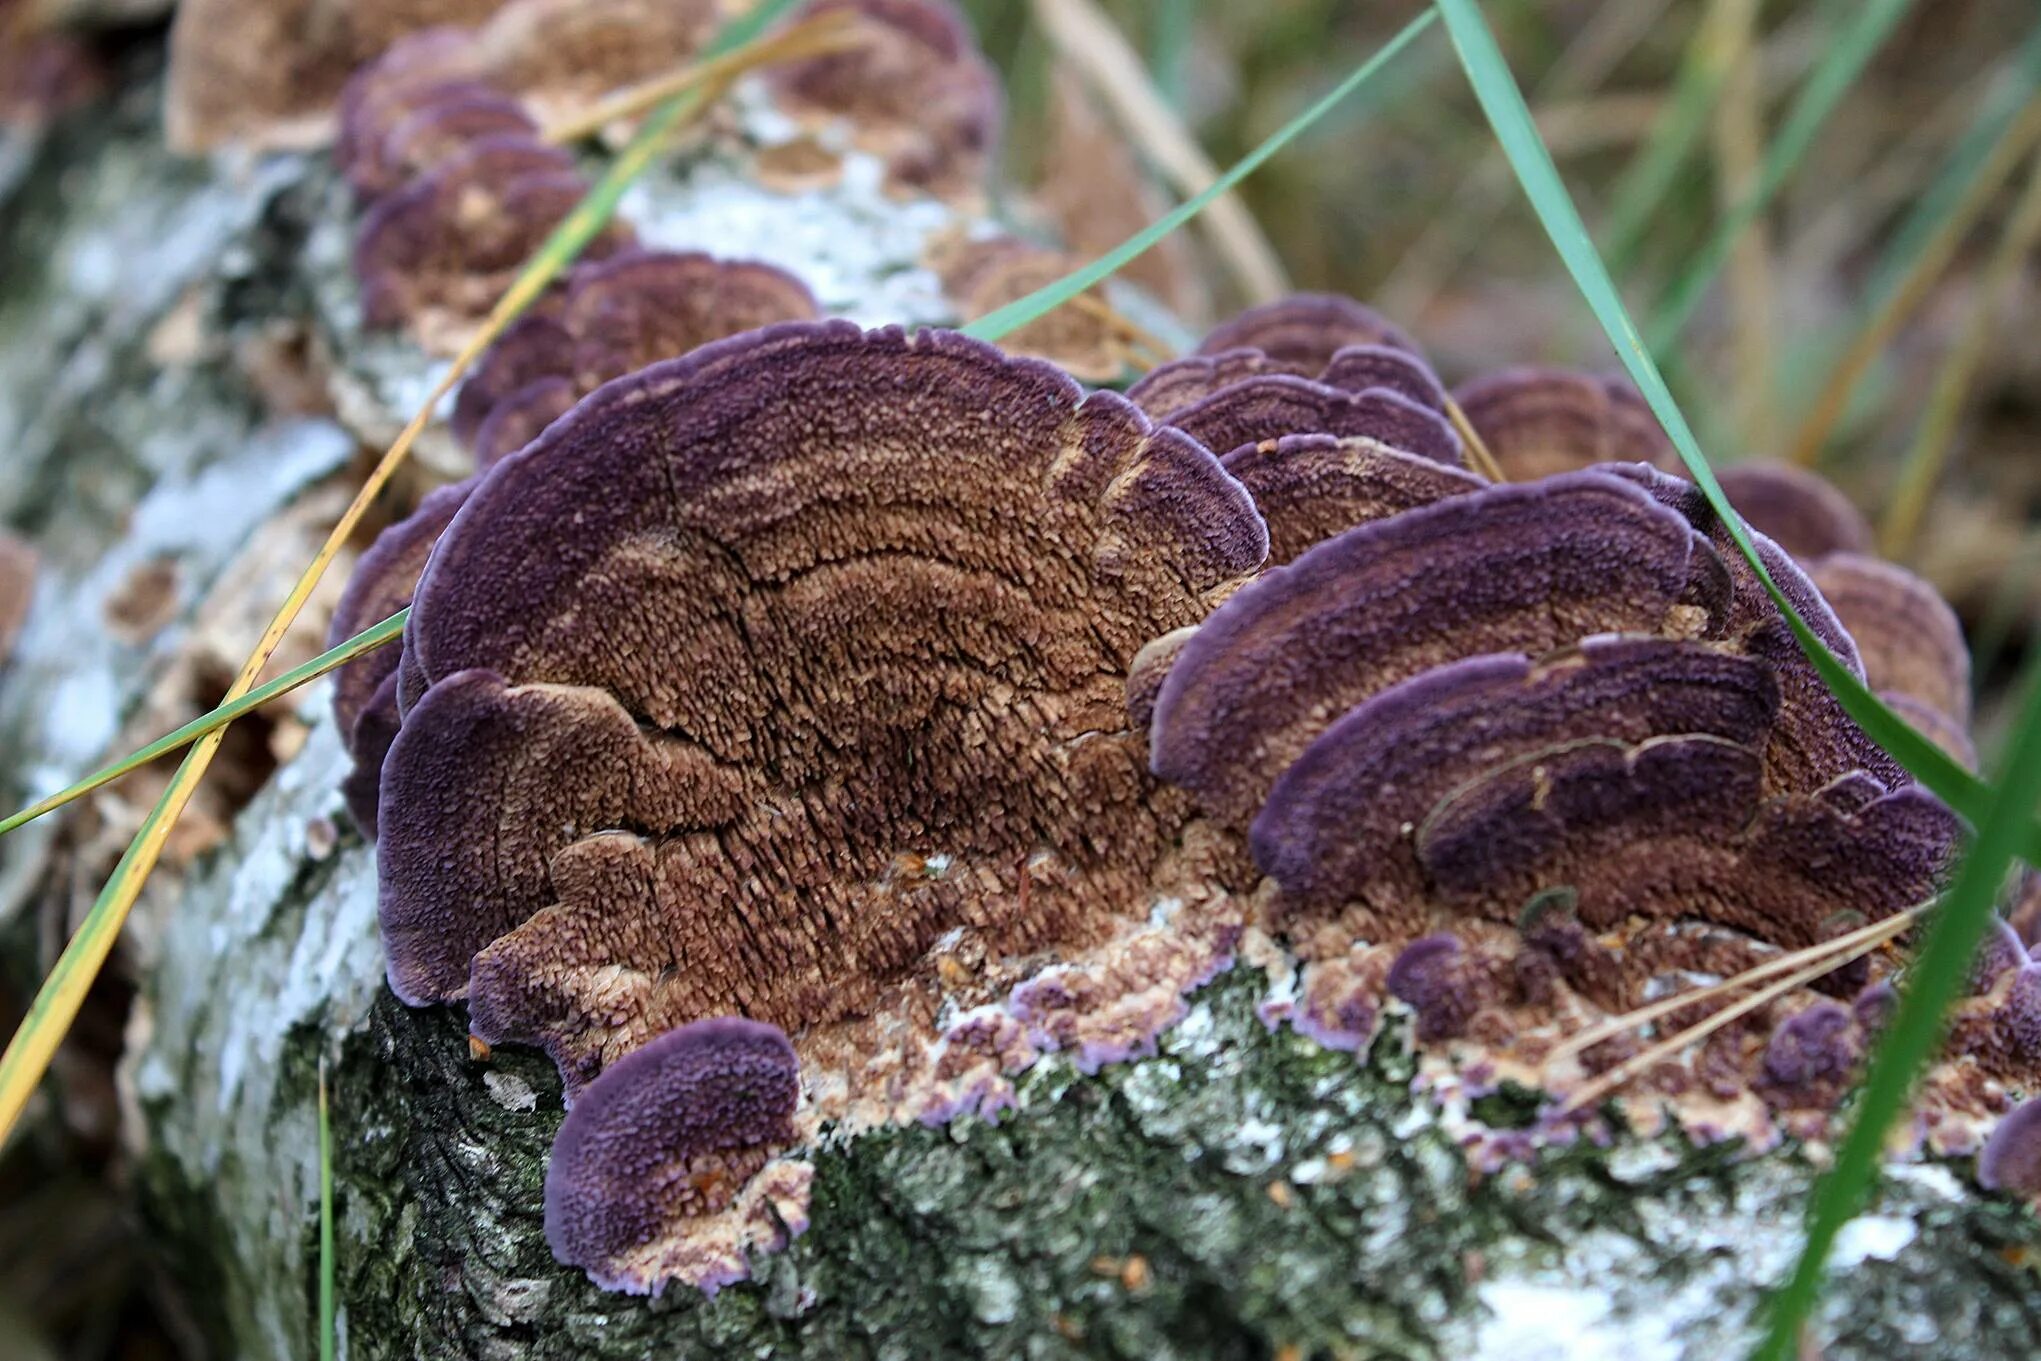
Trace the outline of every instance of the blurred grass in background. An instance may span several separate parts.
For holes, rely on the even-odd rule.
[[[1987,280],[2032,169],[2026,144],[1999,158],[1981,202],[1932,201],[1934,191],[1990,148],[1988,117],[2031,107],[2032,85],[2017,87],[2020,69],[2041,67],[2041,14],[2029,0],[1935,0],[1910,6],[1749,230],[1673,349],[1672,382],[1714,461],[1789,455],[1832,372],[1937,225],[1956,223],[1953,248],[1821,440],[1818,465],[1876,520],[1885,518],[1905,466],[1925,455],[1942,463],[1917,532],[1901,554],[1958,603],[1978,649],[1984,750],[2001,736],[2000,696],[2041,616],[2041,350],[2025,322],[2041,291],[2041,259],[2013,242],[2012,267]],[[1298,287],[1342,290],[1377,305],[1418,335],[1451,381],[1499,364],[1539,362],[1613,368],[1614,358],[1519,192],[1446,42],[1429,38],[1316,128],[1308,145],[1263,167],[1240,192]],[[1864,8],[1857,0],[1486,0],[1484,6],[1572,191],[1639,319],[1652,318],[1747,186],[1811,71]],[[1156,85],[1216,165],[1227,166],[1376,49],[1417,11],[1415,4],[1290,0],[1247,6],[1204,0],[1098,0],[1146,60]],[[962,0],[1008,84],[1007,171],[1017,185],[1102,173],[1091,165],[1049,165],[1053,53],[1024,2]],[[1202,232],[1185,233],[1222,314],[1237,304]],[[1968,373],[1945,373],[1968,340],[1978,349]],[[1922,428],[1932,407],[1954,400],[1954,418]]]

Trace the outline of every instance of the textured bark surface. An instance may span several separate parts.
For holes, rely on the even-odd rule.
[[[474,1063],[458,1012],[405,1010],[386,991],[375,933],[373,859],[339,812],[344,759],[317,690],[304,700],[310,736],[241,815],[231,841],[144,903],[132,956],[141,986],[122,1075],[139,1197],[151,1236],[181,1276],[219,1355],[278,1360],[312,1355],[317,1169],[314,1093],[322,1061],[333,1085],[342,1355],[354,1358],[899,1357],[1712,1357],[1736,1354],[1761,1289],[1789,1265],[1812,1167],[1793,1149],[1749,1159],[1664,1138],[1560,1152],[1486,1178],[1470,1173],[1456,1138],[1471,1117],[1509,1125],[1531,1105],[1496,1097],[1467,1112],[1412,1096],[1413,1067],[1394,1028],[1359,1062],[1256,1021],[1260,978],[1241,968],[1205,989],[1153,1057],[1084,1077],[1052,1058],[1022,1080],[1019,1108],[1000,1120],[878,1134],[819,1152],[813,1226],[790,1250],[710,1301],[682,1289],[654,1301],[603,1294],[552,1261],[540,1231],[540,1181],[561,1101],[550,1063],[509,1050]],[[0,509],[54,561],[16,660],[0,680],[0,736],[14,780],[39,785],[88,763],[147,692],[151,666],[174,654],[256,524],[313,495],[364,439],[385,438],[431,369],[402,342],[358,335],[345,276],[346,207],[317,162],[178,163],[161,154],[146,95],[7,157],[0,321]],[[1895,1168],[1871,1214],[1850,1227],[1823,1316],[1828,1358],[2026,1356],[2041,1322],[2040,1231],[2029,1212],[1976,1194],[1966,1166]],[[635,191],[626,208],[651,241],[769,257],[807,277],[827,308],[870,321],[939,319],[940,305],[913,256],[942,210],[889,205],[871,185],[791,202],[760,195],[712,159]],[[221,359],[169,366],[148,340],[188,297],[211,329],[241,335],[292,317],[330,348],[337,419],[268,420],[245,367]],[[143,647],[107,641],[98,611],[123,562],[171,551],[189,574],[176,618]],[[9,840],[1,866],[18,904],[47,902],[58,890],[45,836]]]

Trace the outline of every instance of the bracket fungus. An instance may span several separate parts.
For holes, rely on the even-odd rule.
[[[515,322],[485,355],[456,398],[453,432],[469,443],[482,470],[518,449],[600,384],[663,359],[679,357],[708,342],[778,322],[815,318],[819,309],[806,287],[786,272],[761,263],[719,260],[705,254],[633,250],[572,269],[564,286],[542,309]]]
[[[427,494],[409,517],[386,528],[360,557],[330,621],[326,647],[332,648],[407,606],[435,542],[459,509],[473,485],[471,481],[438,488]],[[387,645],[351,660],[337,671],[334,687],[334,710],[338,728],[346,740],[355,766],[342,787],[351,816],[369,839],[376,837],[379,780],[383,758],[398,726],[397,695],[398,648]]]
[[[353,271],[361,286],[363,315],[369,326],[387,327],[408,321],[427,339],[465,327],[484,315],[551,231],[580,201],[587,187],[570,155],[525,136],[498,134],[477,139],[401,189],[376,200],[362,220],[353,251]],[[629,228],[612,222],[583,250],[584,259],[599,260],[630,244]]]
[[[847,323],[787,323],[721,341],[603,387],[480,480],[419,581],[399,675],[404,717],[383,769],[378,850],[382,920],[393,987],[414,1004],[465,998],[478,1037],[546,1046],[574,1092],[593,1093],[654,1037],[710,1016],[740,1015],[783,1028],[825,1084],[853,1105],[879,1013],[925,1030],[926,1097],[885,1096],[882,1110],[965,1109],[1012,1049],[938,1037],[934,997],[951,991],[974,1007],[1000,1001],[1059,957],[1077,971],[1015,1012],[1040,1048],[1126,1053],[1229,953],[1237,928],[1196,945],[1138,946],[1163,918],[1186,940],[1216,875],[1181,838],[1184,802],[1148,775],[1144,739],[1127,725],[1123,678],[1142,643],[1197,620],[1266,554],[1267,536],[1247,494],[1204,449],[1109,393],[1088,397],[1056,370],[947,333],[863,332]],[[1137,948],[1088,973],[1086,961],[1124,938]]]
[[[479,1041],[541,1045],[559,1066],[571,1104],[547,1182],[547,1231],[557,1254],[615,1289],[727,1284],[804,1223],[808,1165],[793,1155],[819,1132],[994,1112],[1015,1100],[1010,1074],[1057,1049],[1084,1071],[1148,1050],[1192,990],[1240,956],[1278,976],[1263,1013],[1335,1048],[1358,1049],[1401,1006],[1414,1042],[1482,1084],[1514,1077],[1570,1099],[1638,1050],[1566,1041],[1626,1009],[1877,924],[1893,939],[1942,882],[1963,828],[1840,711],[1696,488],[1646,463],[1597,461],[1654,448],[1622,391],[1597,379],[1510,376],[1490,410],[1519,464],[1565,471],[1495,486],[1460,467],[1436,382],[1406,337],[1346,299],[1294,299],[1249,314],[1121,397],[954,334],[786,320],[635,367],[709,336],[708,279],[792,308],[800,286],[705,259],[630,254],[587,268],[505,336],[462,393],[455,424],[492,459],[424,562],[400,659],[344,682],[360,759],[394,727],[379,786],[379,910],[393,988],[411,1004],[463,1001]],[[1893,963],[1877,956],[1730,1019],[1689,1060],[1639,1070],[1645,1096],[1703,1135],[1819,1133],[1886,1009]],[[2041,968],[2019,943],[1958,1015],[1930,1137],[1953,1148],[2041,1071]],[[1808,560],[1869,581],[1864,629],[1875,682],[1927,705],[1947,702],[1961,634],[1885,640],[1920,602],[1834,547]],[[1758,535],[1767,571],[1849,667],[1862,664],[1849,630],[1786,549]],[[1564,1110],[1495,1146],[1579,1135],[1593,1118]]]
[[[1724,468],[1716,476],[1725,496],[1745,521],[1804,564],[1836,552],[1864,554],[1872,551],[1873,535],[1870,525],[1844,494],[1824,477],[1791,465],[1755,460]]]
[[[2041,1198],[2041,1097],[2033,1097],[2002,1118],[1980,1153],[1977,1168],[1979,1182],[1987,1189],[2005,1191],[2031,1198]]]
[[[1641,397],[1625,380],[1558,369],[1519,366],[1487,374],[1458,387],[1454,397],[1507,479],[1526,481],[1609,462],[1640,462],[1670,470],[1678,466],[1674,449]]]
[[[977,240],[957,239],[940,241],[930,249],[930,263],[960,317],[970,321],[1029,295],[1063,277],[1080,263],[1062,252],[1006,235]],[[1103,383],[1120,379],[1133,360],[1138,336],[1114,313],[1098,289],[1091,289],[1006,335],[1001,344],[1009,353],[1048,360],[1082,382]]]
[[[835,12],[855,13],[864,40],[848,48],[781,64],[768,73],[768,81],[782,107],[798,120],[823,124],[844,121],[856,145],[886,160],[888,184],[899,190],[966,202],[980,198],[1002,118],[1002,97],[997,75],[983,57],[962,14],[946,0],[813,0],[792,15],[795,22]]]
[[[545,1232],[557,1259],[583,1268],[605,1289],[655,1294],[667,1279],[683,1278],[710,1292],[747,1276],[744,1250],[778,1245],[780,1210],[774,1199],[788,1200],[786,1217],[799,1223],[806,1172],[789,1166],[795,1178],[754,1182],[776,1151],[796,1141],[793,1116],[800,1096],[797,1058],[785,1035],[773,1026],[722,1016],[678,1027],[627,1056],[582,1093],[557,1135],[545,1183]]]

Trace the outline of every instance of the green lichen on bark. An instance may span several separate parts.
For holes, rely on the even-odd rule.
[[[653,1302],[604,1293],[551,1262],[538,1216],[545,1151],[559,1119],[558,1085],[543,1059],[510,1051],[473,1063],[457,1013],[407,1011],[385,995],[340,1073],[337,1106],[349,1354],[354,1357],[632,1357],[651,1354],[836,1358],[984,1357],[1253,1358],[1297,1346],[1300,1355],[1428,1358],[1529,1355],[1510,1341],[1511,1311],[1528,1307],[1579,1317],[1638,1356],[1732,1356],[1744,1341],[1757,1290],[1784,1266],[1811,1169],[1791,1150],[1753,1159],[1667,1141],[1553,1151],[1520,1170],[1475,1179],[1446,1127],[1409,1090],[1410,1064],[1393,1034],[1364,1062],[1264,1028],[1254,1015],[1258,977],[1242,969],[1209,987],[1154,1057],[1084,1077],[1053,1059],[1024,1079],[1020,1110],[999,1121],[877,1133],[819,1155],[813,1226],[788,1252],[759,1262],[758,1280],[707,1300],[683,1288]],[[2031,1216],[1963,1192],[1940,1172],[1894,1179],[1874,1213],[1905,1238],[1839,1272],[1828,1306],[1829,1358],[2024,1356],[2041,1308],[2032,1271],[2010,1264],[2008,1250],[2041,1244]]]

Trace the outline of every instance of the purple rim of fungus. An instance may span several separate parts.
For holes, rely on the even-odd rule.
[[[480,81],[456,80],[405,91],[402,98],[391,98],[381,112],[390,120],[385,128],[362,128],[348,141],[348,158],[338,164],[360,198],[370,200],[394,191],[479,140],[493,136],[536,140],[539,128],[518,102]]]
[[[1415,352],[1384,345],[1356,345],[1337,350],[1325,366],[1302,372],[1291,371],[1258,349],[1238,349],[1189,355],[1158,366],[1127,390],[1127,396],[1159,422],[1235,383],[1259,376],[1290,374],[1351,394],[1382,388],[1430,410],[1444,413],[1445,391],[1429,367]]]
[[[1513,367],[1485,375],[1457,388],[1454,396],[1507,479],[1526,481],[1609,462],[1642,462],[1669,469],[1677,465],[1673,448],[1637,392],[1621,379],[1559,369]]]
[[[1225,455],[1245,447],[1291,435],[1309,434],[1367,438],[1452,467],[1463,459],[1460,438],[1443,416],[1383,387],[1355,393],[1279,372],[1245,378],[1224,387],[1208,397],[1172,413],[1166,424],[1184,431],[1215,452]]]
[[[582,1268],[603,1289],[656,1295],[667,1282],[685,1273],[685,1222],[725,1207],[732,1192],[772,1155],[795,1142],[793,1119],[800,1095],[798,1061],[784,1033],[768,1024],[720,1016],[673,1029],[621,1060],[582,1092],[557,1134],[547,1171],[543,1206],[547,1242],[559,1262]],[[712,1293],[726,1279],[693,1281]]]
[[[2041,1096],[2028,1100],[2001,1118],[1979,1154],[1977,1165],[1978,1182],[1987,1190],[2003,1191],[2024,1196],[2041,1196]]]
[[[1808,562],[1834,552],[1871,553],[1874,533],[1863,515],[1827,478],[1792,465],[1766,461],[1737,464],[1719,471],[1718,481],[1733,507],[1751,527],[1763,533],[1800,561]]]
[[[792,1029],[867,1006],[964,914],[994,948],[1033,949],[1103,930],[1096,913],[1142,909],[1150,874],[1176,833],[1151,805],[1140,736],[1124,730],[1124,674],[1142,643],[1203,617],[1209,597],[1263,559],[1267,535],[1246,493],[1205,450],[1109,393],[1085,398],[1067,376],[950,333],[863,332],[848,323],[790,323],[713,344],[605,387],[488,474],[432,557],[415,603],[404,663],[425,692],[408,709],[382,784],[382,907],[394,981],[414,1001],[467,993],[477,1035],[545,1044],[572,1085],[656,1031],[707,1014],[741,1011]],[[1044,846],[1059,863],[1019,914],[1011,866]],[[887,871],[902,855],[954,857],[978,870],[898,880]],[[810,913],[854,927],[813,931]]]
[[[456,399],[453,430],[472,447],[483,469],[520,447],[599,384],[657,361],[683,355],[705,343],[777,322],[815,318],[819,309],[807,288],[784,270],[755,262],[719,260],[703,254],[630,249],[574,270],[546,313],[520,319],[489,351]]]
[[[1384,346],[1419,355],[1421,351],[1405,332],[1372,309],[1346,296],[1326,293],[1298,293],[1247,309],[1209,331],[1195,352],[1207,356],[1233,350],[1248,349],[1263,352],[1279,371],[1291,373],[1322,373],[1338,351],[1353,346]]]
[[[547,903],[549,861],[579,838],[638,821],[675,821],[685,813],[730,820],[741,803],[737,781],[698,752],[644,733],[612,696],[600,690],[566,686],[509,687],[494,673],[475,669],[433,684],[408,711],[383,763],[378,836],[379,914],[393,992],[412,1006],[461,997],[474,954]]]
[[[2004,973],[2028,963],[2028,950],[2010,924],[2002,918],[1994,918],[1973,959],[1967,985],[1970,993],[1974,995],[1987,993]]]
[[[580,395],[575,383],[566,376],[548,376],[524,385],[495,403],[476,430],[471,444],[478,472],[486,472],[505,457],[526,446],[555,421],[572,409]]]
[[[572,375],[575,341],[560,318],[560,298],[556,292],[545,310],[529,312],[511,324],[483,355],[458,392],[450,424],[454,436],[472,447],[479,429],[495,406],[517,391],[540,379]]]
[[[1389,518],[1452,496],[1480,490],[1489,484],[1475,473],[1397,449],[1373,439],[1296,435],[1237,448],[1221,459],[1222,466],[1248,489],[1268,526],[1271,545],[1268,566],[1285,565],[1316,544],[1359,525]]]
[[[1804,1089],[1821,1084],[1837,1084],[1846,1078],[1862,1054],[1856,1035],[1856,1019],[1849,1008],[1831,1000],[1822,1000],[1779,1023],[1768,1041],[1761,1060],[1765,1079],[1778,1087]]]
[[[1628,483],[1600,472],[1583,472],[1534,484],[1488,487],[1350,530],[1254,580],[1219,608],[1190,639],[1158,695],[1151,737],[1155,772],[1192,790],[1207,811],[1240,828],[1252,820],[1275,780],[1336,716],[1392,685],[1462,656],[1501,651],[1547,652],[1596,633],[1708,633],[1709,605],[1688,603],[1696,555],[1709,552],[1685,522]]]
[[[978,193],[1000,133],[1002,95],[997,75],[979,52],[963,14],[945,0],[813,0],[792,15],[793,22],[833,12],[851,11],[864,20],[869,40],[853,48],[777,65],[766,77],[773,91],[795,114],[847,118],[858,141],[887,160],[889,181],[945,198]]]
[[[342,797],[354,821],[367,840],[376,840],[379,821],[379,795],[382,766],[401,724],[397,701],[398,676],[393,669],[383,678],[346,733],[353,765],[341,786]]]
[[[1563,885],[1574,891],[1582,924],[1599,932],[1627,919],[1701,918],[1777,945],[1802,948],[1826,938],[1829,923],[1846,910],[1873,921],[1926,901],[1937,891],[1959,843],[1961,826],[1944,805],[1913,785],[1864,803],[1854,792],[1840,804],[1822,792],[1765,798],[1760,759],[1749,747],[1715,738],[1680,735],[1632,744],[1602,740],[1580,741],[1519,758],[1462,787],[1431,810],[1415,831],[1416,850],[1439,903],[1465,908],[1487,903],[1493,916],[1539,892]]]
[[[1679,512],[1710,542],[1731,583],[1731,602],[1722,637],[1743,653],[1768,663],[1779,680],[1782,716],[1767,749],[1767,765],[1780,789],[1803,790],[1819,787],[1855,770],[1865,771],[1883,787],[1892,788],[1912,781],[1906,770],[1851,721],[1797,643],[1785,621],[1698,488],[1684,480],[1640,464],[1610,464],[1605,471],[1635,482],[1661,503]],[[1774,582],[1810,628],[1857,676],[1865,673],[1856,645],[1811,579],[1785,551],[1760,532],[1752,531],[1754,545]]]
[[[330,649],[394,614],[409,603],[432,548],[474,486],[472,479],[430,491],[408,517],[387,527],[360,556],[331,618],[325,644]],[[399,647],[386,644],[339,667],[334,684],[334,711],[341,733],[351,735],[358,718],[384,681],[398,670]]]
[[[2041,1064],[2041,960],[2030,958],[2017,969],[1999,1011],[1998,1022],[2007,1047],[2015,1060],[2030,1071]]]
[[[1388,970],[1386,984],[1389,993],[1409,1005],[1417,1016],[1417,1038],[1423,1042],[1451,1038],[1464,1028],[1473,1000],[1462,983],[1460,966],[1466,953],[1460,941],[1451,934],[1439,933],[1418,938],[1401,949]]]
[[[390,45],[381,55],[355,69],[340,92],[333,160],[352,179],[355,165],[367,165],[381,154],[382,141],[416,104],[448,86],[466,82],[481,84],[468,30],[450,26],[437,26],[416,31]]]
[[[361,287],[364,319],[369,326],[391,326],[433,308],[461,316],[483,314],[509,275],[523,264],[557,223],[578,204],[586,188],[569,153],[519,136],[481,137],[402,189],[379,199],[362,219],[354,247],[353,268]],[[628,244],[628,230],[613,223],[584,249],[584,259],[599,259]]]
[[[1812,580],[1857,645],[1867,682],[1873,689],[1907,694],[1944,714],[1958,728],[1967,729],[1971,714],[1970,659],[1962,628],[1953,610],[1927,581],[1893,564],[1857,553],[1832,553],[1810,566]]]
[[[1407,830],[1454,789],[1509,760],[1569,739],[1599,737],[1631,742],[1681,734],[1707,734],[1755,747],[1761,744],[1777,712],[1777,690],[1763,665],[1703,644],[1605,636],[1536,663],[1521,654],[1474,656],[1427,671],[1367,699],[1334,722],[1281,774],[1252,826],[1251,845],[1258,865],[1281,885],[1289,904],[1326,906],[1352,901],[1405,920],[1423,918],[1425,888]]]

